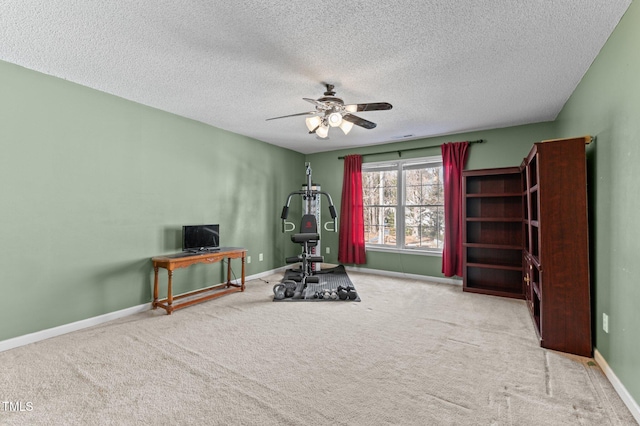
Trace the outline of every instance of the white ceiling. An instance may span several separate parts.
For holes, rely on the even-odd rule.
[[[479,0],[467,1],[435,0],[328,0],[313,2],[300,0],[196,1],[162,0],[101,1],[93,0],[3,0],[0,15],[0,59],[269,143],[307,153],[554,120],[630,4],[632,0]],[[319,98],[325,90],[323,82],[334,84],[337,95],[347,103],[390,102],[393,110],[363,112],[356,114],[379,125],[371,130],[355,127],[348,136],[333,128],[325,141],[309,135],[302,116],[265,122],[267,118],[314,110],[312,105],[301,98]]]

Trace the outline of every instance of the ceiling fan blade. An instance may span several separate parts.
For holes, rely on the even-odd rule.
[[[315,114],[318,112],[316,111],[309,111],[311,112],[306,112],[288,115],[270,118],[266,119],[266,121],[278,119],[283,118],[292,117],[296,116],[309,115]]]
[[[353,104],[345,105],[344,107],[346,111],[351,112],[373,111],[378,110],[388,110],[392,109],[392,105],[388,103],[384,102],[378,103],[369,103]]]
[[[326,104],[315,99],[305,98],[302,99],[313,104],[322,109],[326,109]]]
[[[351,114],[344,114],[343,119],[352,123],[355,125],[368,129],[372,129],[376,127],[378,125],[377,124],[367,120],[361,118]]]

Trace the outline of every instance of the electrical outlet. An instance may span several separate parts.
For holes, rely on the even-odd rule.
[[[259,256],[259,261],[263,261],[263,253],[260,253]]]
[[[330,254],[330,247],[326,247],[326,254]]]
[[[607,333],[609,332],[608,321],[608,315],[605,313],[603,313],[603,329],[605,333]]]
[[[251,256],[247,256],[246,260],[248,264],[251,263]]]

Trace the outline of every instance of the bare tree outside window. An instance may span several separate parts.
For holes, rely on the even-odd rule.
[[[370,244],[396,246],[396,224],[398,193],[398,175],[396,170],[383,170],[385,169],[368,172],[363,172],[363,194],[365,221],[365,242]]]
[[[363,164],[363,195],[365,218],[365,240],[368,247],[394,248],[404,250],[416,250],[441,252],[444,237],[443,184],[442,162],[440,157],[388,162]]]
[[[408,247],[441,249],[444,237],[443,185],[442,178],[442,165],[433,166],[421,165],[419,169],[414,167],[403,170],[405,187],[405,200],[404,204],[405,222],[405,240],[404,245]]]

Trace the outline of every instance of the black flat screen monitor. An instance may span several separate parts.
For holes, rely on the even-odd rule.
[[[213,224],[211,225],[193,225],[183,226],[182,235],[182,247],[183,251],[191,251],[195,252],[202,251],[213,251],[219,249],[219,224]]]

